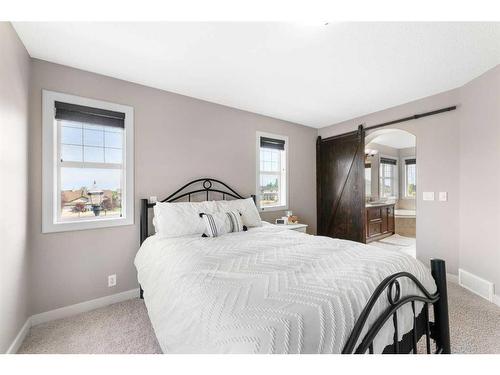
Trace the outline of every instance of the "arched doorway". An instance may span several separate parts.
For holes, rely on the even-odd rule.
[[[365,195],[367,214],[367,243],[383,248],[401,251],[410,255],[416,257],[416,221],[417,209],[416,205],[417,189],[417,164],[416,141],[415,135],[401,129],[384,129],[371,132],[365,138]]]

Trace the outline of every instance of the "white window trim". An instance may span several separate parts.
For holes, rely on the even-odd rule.
[[[256,179],[255,183],[256,189],[256,204],[258,209],[263,212],[267,212],[288,210],[289,204],[289,198],[290,194],[289,183],[290,178],[289,169],[289,140],[288,136],[279,135],[265,132],[257,131],[256,134]],[[284,176],[286,183],[284,184],[285,190],[285,205],[265,207],[260,207],[260,137],[266,137],[285,141],[285,152],[286,164],[285,169]]]
[[[401,162],[403,170],[403,180],[404,192],[402,195],[404,200],[405,199],[410,200],[414,200],[416,199],[416,195],[412,197],[407,195],[407,180],[406,161],[408,159],[415,159],[416,161],[416,156],[407,156],[402,158]],[[415,178],[417,177],[416,175]]]
[[[134,109],[129,106],[97,100],[46,90],[42,90],[42,180],[42,233],[47,233],[90,229],[128,225],[134,225]],[[76,222],[56,222],[58,215],[58,208],[55,203],[60,199],[56,196],[58,191],[57,182],[58,175],[57,140],[58,133],[54,110],[56,101],[68,102],[74,104],[93,107],[125,113],[125,128],[124,132],[125,156],[124,165],[125,179],[122,193],[124,197],[123,217],[93,220],[84,220]]]
[[[395,173],[394,180],[395,185],[394,188],[394,195],[392,196],[386,197],[384,198],[391,199],[398,199],[399,197],[399,164],[400,162],[398,157],[391,156],[389,155],[379,154],[379,182],[378,180],[379,186],[379,195],[382,199],[382,187],[381,180],[380,169],[382,165],[381,160],[383,158],[394,160],[396,161],[396,165],[394,169]]]

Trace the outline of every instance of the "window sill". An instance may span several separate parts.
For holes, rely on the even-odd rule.
[[[135,224],[134,223],[133,219],[121,218],[116,218],[112,219],[91,220],[79,222],[56,223],[50,223],[46,225],[42,225],[42,233],[52,233],[72,231],[88,230],[106,228],[121,226],[131,225]]]
[[[274,206],[262,208],[260,208],[261,213],[262,212],[268,212],[281,211],[288,210],[288,206],[282,205],[284,206]]]

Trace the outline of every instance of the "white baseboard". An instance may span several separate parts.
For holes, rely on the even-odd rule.
[[[32,326],[43,323],[67,317],[89,311],[115,303],[116,303],[131,299],[139,296],[139,288],[103,297],[72,305],[34,315],[31,318]]]
[[[500,296],[495,294],[494,296],[493,294],[493,303],[494,303],[498,306],[500,307]]]
[[[468,290],[482,297],[491,302],[494,302],[494,285],[493,283],[478,276],[459,268],[459,285]]]
[[[454,283],[461,286],[477,295],[477,293],[473,290],[472,290],[469,288],[460,284],[458,276],[453,274],[447,273],[447,281],[450,282]],[[492,296],[492,302],[498,306],[500,306],[500,295],[494,294]]]
[[[24,324],[18,333],[16,337],[6,352],[6,354],[16,354],[20,347],[27,335],[31,326],[31,317],[29,317]]]
[[[51,321],[64,318],[113,304],[135,298],[139,296],[139,288],[99,298],[76,304],[38,314],[29,317],[21,329],[6,353],[9,354],[13,354],[17,352],[29,331],[32,326]]]

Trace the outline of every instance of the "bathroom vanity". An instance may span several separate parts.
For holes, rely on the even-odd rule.
[[[366,203],[366,243],[367,243],[384,238],[394,234],[395,232],[394,203]]]

